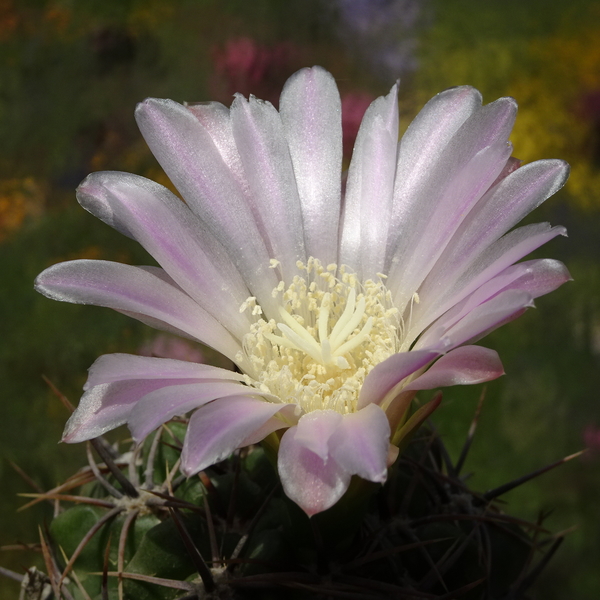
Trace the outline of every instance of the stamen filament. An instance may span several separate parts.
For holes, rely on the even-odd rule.
[[[321,305],[319,312],[318,319],[318,323],[319,339],[322,345],[327,341],[327,327],[329,318],[331,301],[331,295],[328,291],[324,296],[322,300]]]
[[[345,326],[336,337],[335,339],[331,339],[332,347],[334,352],[339,345],[338,343],[338,339],[343,340],[348,338],[359,324],[365,313],[365,308],[366,302],[363,296],[358,302],[354,313]]]
[[[320,347],[313,338],[312,340],[312,344],[302,336],[298,334],[285,324],[281,323],[277,326],[284,334],[296,347],[296,348],[301,350],[318,362],[321,362],[322,356]]]
[[[373,324],[373,317],[369,317],[367,321],[361,331],[355,336],[343,344],[338,348],[334,351],[334,356],[340,356],[347,353],[351,351],[364,341],[368,336],[372,328]]]
[[[352,288],[349,293],[347,299],[346,305],[342,314],[333,328],[330,337],[332,345],[338,337],[341,331],[345,326],[352,316],[355,307],[356,295],[354,288]]]
[[[318,344],[314,338],[310,334],[301,324],[284,309],[280,307],[280,314],[283,319],[290,329],[292,330],[299,336],[307,343],[311,345],[316,349],[318,349]]]

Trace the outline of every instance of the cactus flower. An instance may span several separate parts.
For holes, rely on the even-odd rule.
[[[504,372],[496,352],[471,343],[523,313],[536,297],[549,292],[570,278],[565,266],[550,258],[516,262],[565,230],[545,223],[513,228],[519,221],[564,184],[569,167],[560,160],[543,160],[518,167],[508,140],[516,114],[516,103],[507,97],[482,107],[480,94],[470,86],[448,89],[428,102],[398,143],[397,86],[371,104],[363,119],[342,193],[342,135],[340,97],[333,77],[319,66],[294,73],[283,89],[278,112],[269,102],[236,96],[230,109],[216,102],[185,106],[170,100],[147,99],[137,107],[136,118],[147,143],[186,203],[157,183],[136,175],[118,172],[91,173],[76,191],[81,206],[120,232],[138,241],[161,266],[134,266],[99,260],[77,260],[53,265],[38,276],[35,288],[52,299],[110,307],[152,326],[210,346],[236,363],[239,372],[177,360],[119,354],[103,355],[92,365],[79,406],[66,425],[65,442],[87,440],[126,423],[138,442],[173,416],[191,413],[182,453],[182,470],[188,477],[227,457],[234,450],[270,437],[278,442],[278,470],[286,493],[310,516],[331,507],[343,496],[353,475],[381,483],[401,441],[435,408],[435,401],[410,414],[408,408],[416,391],[492,380]]]

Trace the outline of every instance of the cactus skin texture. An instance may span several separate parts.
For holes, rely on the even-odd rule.
[[[72,600],[192,600],[279,599],[285,594],[286,600],[310,598],[405,599],[526,600],[527,592],[562,541],[562,535],[550,536],[540,523],[528,523],[502,513],[494,498],[565,460],[484,494],[471,491],[459,476],[472,436],[472,432],[456,465],[452,463],[440,437],[430,425],[422,428],[390,469],[388,481],[383,486],[355,479],[343,500],[329,510],[310,519],[282,491],[268,446],[246,448],[190,480],[176,473],[186,421],[176,419],[163,427],[142,445],[123,454],[100,437],[88,444],[88,465],[60,486],[35,498],[34,502],[51,499],[62,507],[46,531],[39,530],[47,574],[44,598]],[[22,600],[34,598],[27,574],[22,580]],[[92,446],[100,456],[100,462],[92,455]]]

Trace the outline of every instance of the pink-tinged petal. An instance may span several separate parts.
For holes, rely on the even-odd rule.
[[[402,229],[394,232],[390,239],[396,241],[393,247],[387,244],[390,262],[388,283],[399,308],[403,310],[417,288],[461,223],[501,172],[510,156],[510,147],[507,142],[516,114],[516,104],[512,98],[502,98],[478,109],[465,121],[425,176],[421,175],[417,185],[412,185],[411,179],[404,180],[397,174],[394,202],[405,206]]]
[[[381,408],[373,404],[369,404],[360,411],[343,415],[342,421],[333,434],[329,442],[331,455],[341,468],[352,475],[356,474],[364,479],[375,482],[384,483],[387,477],[387,466],[390,432],[390,426],[385,413]]]
[[[490,290],[497,288],[499,292],[508,289],[519,289],[527,291],[534,298],[550,293],[568,281],[573,281],[567,268],[562,262],[552,259],[537,259],[516,264],[506,269],[498,276],[489,282]],[[489,290],[485,294],[490,297]],[[478,291],[482,291],[483,285]]]
[[[266,437],[273,432],[296,425],[298,421],[298,418],[295,413],[296,406],[291,404],[283,407],[275,416],[271,418],[245,438],[239,447],[243,447],[261,442]]]
[[[67,422],[63,435],[63,441],[70,443],[80,442],[97,437],[127,422],[132,409],[139,400],[147,394],[164,387],[170,387],[182,383],[188,383],[174,379],[155,379],[153,380],[132,380],[118,381],[94,386],[84,393],[77,408]]]
[[[77,192],[78,200],[84,208],[112,226],[137,240],[157,261],[174,281],[216,319],[226,321],[226,327],[240,340],[248,330],[249,324],[247,316],[239,312],[239,307],[251,295],[235,266],[220,243],[214,238],[200,220],[174,195],[164,187],[142,177],[125,173],[99,172],[88,176],[79,187]]]
[[[420,291],[422,302],[413,307],[411,328],[407,335],[408,340],[416,337],[434,320],[480,288],[487,290],[487,283],[518,260],[559,235],[567,235],[564,227],[551,227],[546,223],[538,223],[518,228],[508,233],[475,258],[467,270],[452,283],[437,280],[432,276],[426,280]],[[557,281],[561,280],[561,275],[557,275]],[[535,297],[543,294],[538,293]]]
[[[194,170],[186,172],[188,177],[192,176],[202,182],[206,180],[205,185],[214,185],[214,181],[219,181],[220,167],[212,148],[205,136],[206,132],[210,137],[221,158],[245,195],[249,194],[249,189],[241,159],[234,140],[229,108],[218,102],[185,103],[185,107],[200,123],[205,132],[195,130],[195,126],[190,128],[188,119],[182,116],[178,103],[175,107],[164,104],[159,100],[148,100],[144,103],[157,102],[150,107],[150,113],[154,108],[158,114],[150,115],[150,127],[156,126],[152,122],[152,117],[156,118],[158,124],[177,135],[186,136],[195,131],[192,135],[197,137],[189,142],[194,145],[200,144],[203,148],[196,148],[196,152],[209,152],[208,160],[217,162],[218,173],[203,169],[197,165],[186,165]],[[164,141],[160,137],[154,142],[159,153],[166,154],[163,159],[173,171],[180,169],[179,165],[169,163],[178,159],[180,149],[176,144],[164,149]],[[205,210],[197,196],[193,201],[197,214],[202,216]],[[186,173],[177,171],[177,175],[185,185],[194,185],[194,182],[186,182]],[[216,201],[219,197],[220,183],[216,189],[217,194],[210,194],[207,190],[201,195],[211,197]],[[218,204],[229,204],[231,198],[222,198]],[[137,111],[141,113],[143,109],[139,107]]]
[[[103,306],[133,315],[147,323],[146,317],[151,318],[153,326],[183,334],[201,341],[233,360],[241,348],[239,343],[224,327],[178,287],[169,283],[163,276],[157,276],[158,271],[106,261],[90,260],[78,260],[57,264],[47,269],[38,276],[35,283],[36,290],[52,299],[76,303]]]
[[[543,160],[523,166],[510,174],[484,196],[471,211],[458,228],[442,255],[430,272],[419,293],[425,304],[419,309],[424,312],[429,310],[429,303],[440,297],[438,290],[450,290],[462,275],[469,272],[471,265],[482,259],[482,254],[532,210],[562,187],[568,175],[568,165],[562,161],[554,160]],[[511,234],[521,236],[512,232],[500,242],[501,247],[509,249],[511,244],[516,246],[516,238],[509,238]],[[521,253],[512,263],[525,255]],[[500,271],[511,263],[507,263],[496,272]],[[524,230],[526,234],[532,230]]]
[[[462,125],[481,105],[481,95],[476,89],[466,86],[449,89],[438,94],[429,101],[410,124],[401,139],[398,150],[398,159],[390,235],[388,249],[395,248],[402,231],[409,225],[408,217],[413,209],[413,204],[420,199],[415,192],[425,185],[431,171],[440,160],[441,156]]]
[[[509,289],[499,294],[487,302],[476,307],[463,318],[457,321],[457,315],[452,311],[444,315],[428,329],[416,343],[415,348],[428,347],[441,339],[449,340],[449,348],[476,341],[498,327],[513,320],[525,312],[527,308],[534,306],[532,296],[526,291]]]
[[[344,202],[343,223],[341,234],[340,263],[345,264],[356,270],[362,279],[375,278],[377,273],[383,271],[389,225],[391,216],[398,138],[398,120],[397,85],[395,85],[387,96],[376,99],[368,108],[362,121],[355,145],[349,171]]]
[[[278,455],[278,472],[286,495],[300,506],[305,512],[310,517],[331,507],[341,498],[347,489],[350,482],[351,476],[348,472],[341,468],[333,458],[329,457],[325,460],[307,448],[304,444],[302,439],[296,440],[297,427],[291,427],[284,434],[281,440]]]
[[[463,346],[450,351],[439,359],[424,373],[404,387],[402,391],[419,390],[425,390],[456,385],[471,385],[493,380],[504,374],[503,366],[497,353],[493,350],[478,346]]]
[[[340,213],[341,190],[342,146],[341,103],[339,94],[334,78],[320,66],[300,70],[289,78],[282,91],[280,102],[280,113],[289,147],[302,210],[306,251],[308,256],[318,257],[324,265],[337,262],[338,245],[337,241]]]
[[[172,359],[149,357],[118,353],[100,356],[89,369],[89,375],[84,390],[97,385],[132,379],[159,379],[204,380],[243,381],[243,375],[224,369],[208,365]]]
[[[297,443],[301,444],[306,448],[317,455],[323,460],[327,460],[329,453],[329,439],[336,429],[340,424],[342,420],[342,415],[334,410],[315,410],[304,415],[299,419],[295,434],[295,439]]]
[[[379,404],[394,387],[404,379],[440,356],[443,352],[429,349],[415,351],[403,352],[394,355],[375,366],[365,379],[359,395],[357,409],[361,410],[371,403]],[[440,337],[432,346],[439,345]]]
[[[558,261],[547,259],[545,260],[536,260],[519,263],[506,269],[500,274],[481,286],[473,293],[446,314],[452,317],[457,321],[464,317],[476,307],[488,301],[500,293],[509,290],[520,290],[529,293],[533,299],[554,290],[572,278],[564,265]]]
[[[282,409],[285,405],[272,403],[244,396],[235,396],[209,403],[195,411],[190,419],[181,457],[182,461],[181,470],[185,475],[190,476],[224,459],[243,444],[250,432],[255,431]]]
[[[279,114],[269,102],[259,100],[251,96],[249,100],[237,94],[231,108],[231,114],[233,133],[245,172],[254,205],[255,216],[264,239],[269,241],[269,248],[273,257],[280,261],[283,279],[289,281],[297,271],[296,262],[300,260],[305,262],[307,258],[304,245],[302,216],[299,197],[289,148]]]
[[[437,206],[433,207],[421,234],[417,236],[408,255],[402,250],[391,259],[391,268],[387,282],[389,288],[395,292],[396,301],[401,308],[413,296],[443,251],[462,221],[474,205],[488,189],[510,157],[512,146],[502,139],[477,153],[462,170],[457,171],[456,176],[445,187]]]
[[[152,431],[175,416],[180,416],[213,400],[234,396],[247,395],[262,395],[259,391],[239,383],[213,380],[203,380],[203,381],[162,388],[146,395],[138,401],[131,411],[127,421],[130,430],[134,439],[138,441],[142,440]]]
[[[269,265],[270,255],[256,222],[241,160],[234,141],[229,109],[218,103],[209,103],[186,107],[170,100],[148,99],[136,108],[136,120],[145,139],[153,153],[190,208],[200,217],[208,230],[227,250],[229,258],[236,266],[251,291],[263,307],[268,308],[272,303],[271,292],[278,282]]]

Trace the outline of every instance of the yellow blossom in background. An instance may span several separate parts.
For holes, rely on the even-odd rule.
[[[40,184],[33,177],[28,177],[21,179],[12,179],[0,181],[0,241],[9,233],[17,229],[27,217],[34,216],[38,216],[42,213],[45,201],[45,195]]]
[[[444,34],[437,30],[424,57],[422,70],[416,77],[415,97],[429,94],[435,82],[447,87],[472,82],[486,94],[495,95],[500,89],[519,100],[519,116],[511,140],[517,150],[517,157],[528,163],[538,156],[562,156],[573,166],[567,190],[570,201],[574,207],[585,211],[600,210],[600,84],[600,9],[592,7],[587,21],[590,25],[560,29],[546,34],[540,34],[530,37],[517,37],[510,41],[491,35],[479,36],[470,43],[457,44],[453,32]],[[446,58],[442,61],[438,60],[440,55]]]

